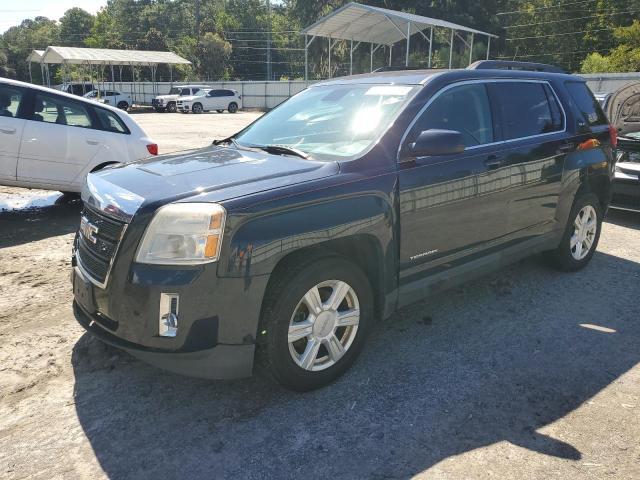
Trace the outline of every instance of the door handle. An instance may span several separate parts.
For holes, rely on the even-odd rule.
[[[0,127],[0,131],[3,133],[9,134],[13,134],[16,132],[16,128],[10,127]]]
[[[560,154],[564,154],[572,152],[576,149],[576,145],[573,143],[564,143],[557,148],[557,153]]]
[[[90,145],[98,145],[100,142],[98,140],[90,139],[86,139],[86,142]]]
[[[502,166],[502,160],[495,155],[490,155],[485,159],[484,163],[486,167],[490,170],[494,170]]]

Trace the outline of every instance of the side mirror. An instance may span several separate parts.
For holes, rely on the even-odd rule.
[[[461,153],[465,150],[462,134],[458,131],[437,129],[430,129],[421,132],[415,141],[407,146],[410,157],[435,156],[450,155]]]

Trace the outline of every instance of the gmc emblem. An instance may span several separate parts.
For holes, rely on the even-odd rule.
[[[97,240],[96,235],[98,231],[98,227],[89,222],[89,220],[84,216],[82,215],[80,225],[80,232],[84,238],[94,244],[96,244]]]

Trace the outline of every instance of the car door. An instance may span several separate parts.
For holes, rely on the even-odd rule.
[[[17,180],[24,183],[61,188],[70,185],[78,175],[94,158],[101,146],[101,134],[92,128],[100,128],[95,125],[89,105],[66,97],[35,90],[33,112],[25,124],[20,154],[18,159]]]
[[[556,211],[560,195],[563,170],[566,154],[576,147],[570,142],[570,135],[566,131],[566,123],[560,102],[550,84],[544,81],[527,81],[512,80],[491,82],[488,86],[491,100],[496,110],[501,127],[503,144],[500,155],[504,160],[503,167],[508,175],[505,185],[505,190],[508,194],[508,205],[505,213],[515,237],[528,238],[531,234],[545,233],[555,228]]]
[[[445,88],[433,97],[410,128],[401,148],[399,164],[400,221],[401,225],[400,258],[400,287],[429,274],[436,269],[447,269],[461,263],[493,246],[499,245],[510,231],[505,217],[506,199],[502,192],[506,174],[502,169],[496,141],[497,133],[486,85],[481,82],[466,82]],[[422,132],[430,129],[454,130],[462,133],[466,149],[462,154],[416,158],[408,158],[404,152],[409,144]]]
[[[6,84],[0,84],[0,180],[15,181],[17,164],[25,122],[24,118],[19,118],[22,112],[27,91],[22,88]]]

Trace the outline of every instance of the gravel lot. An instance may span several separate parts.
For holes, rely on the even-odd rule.
[[[548,269],[538,258],[529,259],[500,272],[404,310],[376,328],[356,366],[334,385],[309,394],[294,394],[279,387],[261,370],[251,379],[229,382],[208,382],[165,373],[90,338],[76,323],[71,312],[70,249],[80,206],[53,193],[0,187],[0,209],[18,208],[0,213],[0,478],[153,478],[431,478],[442,479],[640,478],[640,214],[613,212],[608,217],[594,261],[582,273],[562,274]],[[162,152],[202,146],[232,133],[257,117],[256,113],[192,115],[147,113],[135,117],[158,142]]]

